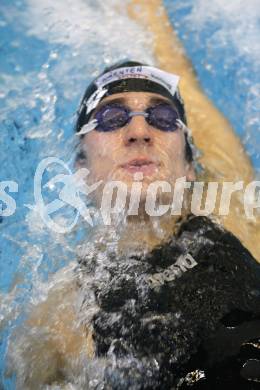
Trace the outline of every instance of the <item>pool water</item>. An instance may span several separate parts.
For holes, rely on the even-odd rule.
[[[46,294],[44,283],[52,273],[69,263],[74,256],[77,243],[88,233],[83,225],[65,236],[46,229],[36,213],[24,205],[34,204],[33,190],[35,169],[44,157],[55,156],[67,162],[72,168],[75,148],[73,129],[77,107],[86,85],[107,65],[124,58],[132,58],[155,65],[151,34],[128,17],[125,4],[117,0],[102,1],[82,0],[65,0],[61,2],[25,0],[13,1],[2,0],[0,7],[0,45],[1,49],[0,74],[0,142],[1,146],[0,161],[0,180],[15,180],[18,184],[18,193],[11,193],[16,202],[16,211],[11,217],[0,217],[1,238],[0,287],[1,311],[0,316],[1,338],[0,355],[4,357],[10,326],[22,321],[25,306]],[[213,0],[206,8],[202,0],[164,1],[164,6],[193,64],[199,79],[206,93],[229,119],[246,148],[258,175],[260,170],[259,96],[260,92],[259,84],[260,56],[259,43],[260,21],[257,1],[249,0],[241,13],[241,2],[233,0],[227,4],[224,0]],[[14,381],[2,377],[3,389],[14,389]],[[52,199],[53,193],[47,191],[46,201]],[[1,373],[5,367],[2,362]]]
[[[223,0],[214,0],[207,4],[202,0],[190,0],[176,1],[164,0],[163,2],[169,17],[188,55],[191,59],[198,78],[205,92],[219,109],[229,120],[242,141],[250,157],[258,176],[260,171],[260,81],[259,77],[260,71],[260,45],[258,37],[260,30],[260,12],[258,0],[250,0],[245,3],[241,1],[233,0],[227,2]]]

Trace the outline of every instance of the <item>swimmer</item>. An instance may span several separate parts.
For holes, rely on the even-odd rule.
[[[260,266],[238,239],[211,218],[194,216],[189,211],[189,190],[185,196],[181,217],[168,212],[161,216],[149,215],[145,206],[149,184],[163,180],[173,185],[184,176],[190,183],[196,179],[195,149],[188,129],[184,106],[178,87],[179,77],[137,62],[128,61],[109,67],[92,82],[86,91],[79,108],[76,126],[79,148],[76,164],[77,168],[86,168],[90,171],[87,186],[103,181],[91,197],[96,209],[102,208],[102,194],[107,183],[114,181],[124,183],[127,189],[127,202],[131,203],[131,189],[134,183],[141,182],[138,213],[132,215],[119,211],[113,215],[111,225],[96,230],[90,242],[82,245],[79,252],[77,268],[64,271],[72,275],[72,283],[64,283],[51,289],[46,300],[33,309],[27,321],[12,334],[9,344],[10,371],[16,372],[17,389],[220,389],[258,389],[260,382]],[[169,192],[158,191],[156,200],[158,204],[167,204],[173,195],[170,188]]]

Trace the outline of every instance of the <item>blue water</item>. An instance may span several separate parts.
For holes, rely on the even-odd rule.
[[[230,121],[237,134],[239,135],[258,174],[260,173],[260,49],[259,39],[260,33],[260,9],[258,0],[251,0],[244,2],[233,0],[228,1],[222,0],[214,0],[207,2],[200,0],[186,0],[178,1],[164,0],[164,4],[169,16],[170,20],[178,34],[185,48],[187,55],[191,59],[198,78],[206,94]]]
[[[124,58],[131,58],[154,64],[150,34],[127,17],[124,5],[118,0],[103,1],[81,0],[63,0],[62,4],[48,0],[41,2],[30,0],[2,0],[0,6],[0,47],[1,51],[0,70],[0,181],[11,180],[18,182],[18,192],[10,194],[16,200],[16,211],[12,216],[0,218],[1,243],[0,252],[0,297],[1,301],[0,326],[0,356],[3,363],[8,335],[12,325],[21,320],[24,306],[42,291],[40,287],[50,275],[73,259],[75,246],[86,233],[83,227],[69,234],[54,233],[44,226],[38,215],[27,208],[25,204],[34,204],[34,175],[38,164],[44,157],[55,156],[73,166],[74,146],[73,128],[77,107],[86,86],[92,78],[107,65]],[[259,56],[243,56],[232,41],[217,42],[216,32],[229,33],[230,21],[223,22],[214,8],[214,22],[200,24],[198,19],[195,25],[189,18],[199,1],[164,1],[170,17],[178,32],[193,63],[203,88],[221,110],[227,115],[246,146],[256,169],[260,169],[259,130],[259,92],[257,88],[259,69]],[[2,363],[0,384],[7,390],[15,388],[13,380],[4,380]],[[254,34],[259,35],[259,23],[254,22],[248,43],[253,42]],[[54,194],[46,193],[46,201],[50,201]],[[117,5],[117,12],[111,5]]]

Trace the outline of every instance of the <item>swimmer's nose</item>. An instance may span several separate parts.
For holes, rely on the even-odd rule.
[[[124,142],[126,146],[137,145],[141,144],[150,145],[153,143],[153,137],[151,129],[144,116],[140,115],[136,115],[131,118],[131,119],[129,123],[125,126],[124,133]]]

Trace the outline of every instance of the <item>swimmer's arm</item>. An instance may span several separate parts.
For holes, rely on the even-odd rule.
[[[92,338],[90,332],[81,326],[77,326],[76,316],[73,307],[73,302],[75,302],[76,289],[70,289],[70,291],[64,290],[55,290],[50,292],[46,301],[35,307],[30,317],[22,328],[17,329],[16,336],[12,339],[9,352],[13,366],[11,371],[15,372],[17,379],[17,389],[38,390],[47,385],[58,384],[66,387],[68,382],[67,376],[75,374],[72,363],[82,354],[90,357],[93,353],[92,344]]]

